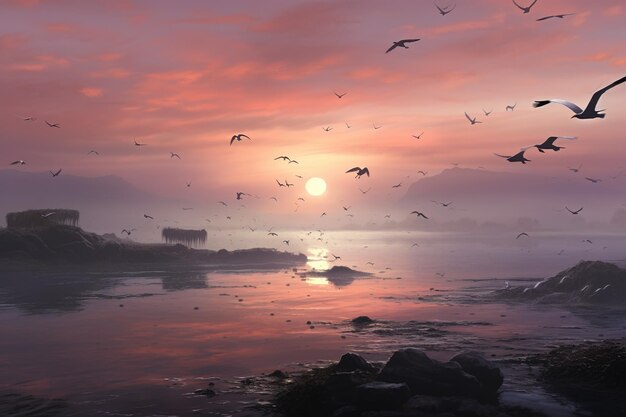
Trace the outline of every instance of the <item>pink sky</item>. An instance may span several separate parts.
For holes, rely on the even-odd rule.
[[[464,166],[500,170],[546,172],[567,176],[566,167],[584,162],[590,176],[613,175],[625,166],[626,84],[604,95],[599,107],[608,109],[606,120],[572,120],[568,109],[555,105],[533,110],[533,99],[564,98],[584,105],[594,91],[626,75],[626,7],[619,1],[539,1],[527,15],[506,0],[459,0],[455,11],[440,17],[431,1],[290,1],[154,1],[12,0],[0,4],[0,101],[1,119],[0,151],[7,163],[18,158],[28,161],[23,170],[42,171],[61,168],[68,174],[91,176],[117,174],[141,188],[169,196],[184,195],[189,180],[197,198],[222,199],[239,190],[267,196],[277,193],[275,179],[295,181],[301,195],[303,183],[295,175],[324,177],[329,183],[329,197],[359,195],[358,187],[381,186],[380,196],[388,194],[388,187],[423,169],[433,174],[457,162]],[[565,151],[544,156],[529,150],[530,165],[512,165],[492,153],[513,154],[522,146],[539,143],[552,134],[579,136]],[[395,39],[421,37],[410,49],[383,53]],[[357,181],[343,171],[357,165],[370,167],[372,178]],[[228,146],[233,133],[247,133],[253,140]],[[537,22],[537,18],[556,13],[577,13],[566,18]],[[464,111],[484,121],[482,125],[469,126]],[[285,154],[299,161],[299,166],[272,159]],[[133,137],[149,145],[140,149],[132,146]],[[518,102],[515,112],[504,112],[505,105]],[[60,123],[61,129],[48,128],[43,120]],[[36,122],[23,122],[17,116],[36,116]],[[169,151],[180,153],[182,160],[170,160]],[[100,151],[100,157],[86,155],[91,148]],[[338,100],[332,92],[349,93]],[[487,119],[481,109],[494,110]],[[424,131],[421,141],[410,138]]]

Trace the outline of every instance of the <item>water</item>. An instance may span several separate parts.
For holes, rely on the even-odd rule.
[[[298,268],[326,268],[338,264],[373,273],[368,277],[338,280],[321,277],[302,277],[290,269],[271,271],[144,271],[128,273],[96,273],[0,274],[0,390],[67,399],[69,405],[63,415],[258,415],[252,405],[269,400],[273,381],[255,377],[279,369],[295,371],[334,360],[347,351],[361,352],[368,360],[385,360],[395,348],[410,346],[421,347],[442,361],[463,349],[477,350],[500,362],[506,374],[503,398],[512,403],[538,397],[551,415],[572,415],[573,406],[535,386],[518,358],[564,343],[626,337],[623,313],[604,310],[491,302],[484,295],[505,285],[530,285],[584,259],[619,260],[626,239],[620,236],[534,235],[523,241],[510,237],[375,232],[281,233],[281,237],[290,239],[290,250],[308,253],[309,263]],[[354,327],[349,320],[363,314],[379,320],[374,326]],[[191,395],[195,389],[206,388],[210,382],[218,395],[212,399]],[[595,243],[583,244],[588,237]]]

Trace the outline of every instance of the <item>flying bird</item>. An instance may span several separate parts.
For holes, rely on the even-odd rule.
[[[285,184],[283,184],[279,181],[276,179],[277,184],[281,187],[285,187]]]
[[[595,92],[592,96],[585,109],[584,110],[574,103],[561,99],[540,100],[533,102],[533,107],[537,108],[552,103],[557,103],[565,106],[575,113],[575,114],[572,118],[584,119],[605,118],[604,110],[596,110],[596,107],[602,95],[607,91],[614,87],[626,82],[626,76]]]
[[[295,185],[292,183],[288,183],[287,179],[286,181],[285,179],[285,183],[284,185],[289,188],[290,187]]]
[[[583,208],[582,206],[580,209],[573,211],[566,206],[566,210],[572,214],[576,215],[577,214],[584,209]]]
[[[392,188],[400,188],[402,185],[402,183],[397,183],[399,184],[392,185]]]
[[[418,135],[412,135],[413,138],[417,139],[421,139],[421,136],[425,133],[423,132]]]
[[[366,174],[369,178],[370,174],[370,173],[367,167],[359,168],[361,167],[355,167],[351,169],[350,169],[345,172],[346,173],[356,172],[356,174],[355,178],[359,178],[363,175]]]
[[[429,218],[422,213],[418,211],[413,211],[409,214],[416,214],[416,217],[424,217],[422,218],[427,219]]]
[[[224,206],[228,206],[227,203],[226,203],[223,201],[218,201],[218,203],[223,205]]]
[[[145,214],[142,216],[146,219],[149,219],[154,220],[154,217],[153,217],[149,215]]]
[[[132,232],[136,230],[134,227],[133,229],[127,230],[128,229],[124,229],[120,232],[122,233],[126,233],[129,237],[132,233]]]
[[[416,173],[418,174],[422,174],[420,175],[426,176],[427,174],[427,172],[421,170]]]
[[[238,200],[242,200],[242,196],[249,196],[250,194],[243,192],[236,192],[236,199]]]
[[[472,118],[465,112],[465,116],[469,121],[472,124],[470,125],[474,125],[478,123],[482,123],[481,121],[477,121],[476,117]]]
[[[529,235],[525,232],[521,232],[523,233],[519,233],[516,237],[516,239],[518,239],[523,236],[524,236],[528,237]]]
[[[366,190],[363,190],[359,188],[360,192],[363,194],[367,194],[371,189],[371,187]]]
[[[35,117],[31,116],[17,116],[24,121],[35,121],[36,119]]]
[[[171,160],[173,158],[178,158],[179,160],[181,159],[179,155],[179,154],[172,152],[170,152],[170,156]]]
[[[566,147],[558,146],[554,145],[554,142],[558,139],[562,139],[573,140],[577,139],[576,137],[566,136],[552,136],[548,138],[541,144],[533,145],[535,147],[540,151],[538,152],[544,153],[544,150],[548,150],[550,149],[554,151],[558,151],[563,148],[565,148]]]
[[[453,203],[451,202],[445,203],[434,200],[430,200],[434,203],[442,205],[443,207],[447,207],[451,205]]]
[[[275,158],[274,159],[274,160],[278,160],[280,159],[288,161],[292,161],[291,160],[288,156],[279,156]]]
[[[582,164],[581,164],[576,168],[571,168],[571,167],[567,169],[575,173],[578,173],[579,171],[582,166]]]
[[[289,240],[283,240],[282,242],[289,246]]]
[[[133,138],[134,142],[134,146],[140,147],[141,146],[147,146],[147,144],[142,143],[138,143],[135,138],[134,140]]]
[[[98,156],[100,155],[98,151],[94,150],[90,150],[88,153],[88,155],[93,154],[97,155]]]
[[[499,157],[507,159],[510,162],[521,162],[522,164],[526,164],[526,162],[532,161],[524,157],[525,150],[522,150],[516,154],[512,156],[502,155],[495,153],[493,154]]]
[[[192,183],[191,181],[190,181],[186,183],[187,188],[191,187]]]
[[[450,6],[441,7],[435,3],[435,5],[441,15],[444,16],[449,13],[450,13],[455,9],[456,5],[456,4],[451,7],[453,8],[450,8]]]
[[[421,39],[417,38],[419,39],[405,39],[398,41],[394,41],[391,47],[388,48],[385,53],[389,53],[390,52],[396,48],[401,47],[407,49],[409,49],[407,45],[405,44],[410,43],[411,43],[419,41]]]
[[[24,165],[27,163],[23,160],[18,160],[11,162],[10,165]]]
[[[56,214],[55,212],[48,212],[50,213],[41,214],[42,219],[43,218],[47,218]]]
[[[379,129],[383,127],[381,126],[377,126],[373,123],[372,123],[374,130],[378,130]]]
[[[232,145],[234,141],[242,141],[242,138],[247,138],[245,139],[252,140],[247,135],[240,133],[232,136],[230,141],[230,145]]]
[[[274,232],[270,232],[266,235],[271,236],[278,236],[278,234]]]
[[[278,199],[275,197],[270,197],[270,199],[275,200],[273,201],[278,202]]]
[[[585,177],[585,179],[593,183],[596,183],[601,182],[601,179],[596,179],[589,177]]]
[[[343,211],[348,211],[351,207],[352,206],[343,206],[341,207],[345,210]]]
[[[331,131],[333,128],[331,127],[324,127],[323,130],[327,132]]]
[[[351,127],[346,121],[345,125],[346,123],[347,128],[351,128]]]
[[[53,128],[60,128],[60,127],[59,123],[51,123],[47,121],[44,122],[50,127]]]
[[[322,217],[328,215],[326,214],[328,213],[324,212],[319,216]]]
[[[505,111],[514,111],[517,104],[516,102],[514,105],[508,105],[505,107]]]
[[[532,10],[531,9],[535,4],[538,0],[534,0],[528,7],[524,7],[520,5],[514,0],[512,0],[515,5],[516,6],[524,12],[522,13],[528,13]]]
[[[294,159],[291,160],[287,163],[291,164],[292,163],[298,164],[300,163],[296,160],[292,160]]]
[[[340,94],[336,92],[333,93],[338,97],[336,98],[339,98],[340,99],[347,94],[347,92],[342,94]]]
[[[492,113],[493,109],[489,111],[486,111],[484,108],[483,111],[486,117],[487,116],[488,116]]]
[[[567,16],[573,15],[576,13],[570,13],[566,14],[560,14],[547,16],[537,19],[537,21],[544,21],[553,18],[558,18],[562,19]]]
[[[55,172],[51,171],[48,171],[51,173],[52,177],[57,177],[62,171],[62,169],[60,169]]]

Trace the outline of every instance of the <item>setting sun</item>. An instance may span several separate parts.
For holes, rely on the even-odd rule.
[[[321,178],[317,177],[313,177],[308,180],[305,185],[306,190],[310,195],[315,196],[319,196],[325,193],[327,186],[326,182]]]

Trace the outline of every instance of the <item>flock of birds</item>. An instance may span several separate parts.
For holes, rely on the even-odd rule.
[[[538,108],[551,104],[560,104],[571,110],[574,114],[571,118],[586,119],[605,118],[604,110],[597,108],[600,99],[607,91],[626,82],[626,76],[619,79],[594,93],[584,109],[572,102],[562,99],[548,99],[538,100],[533,103],[533,107]],[[521,148],[519,152],[512,155],[494,154],[513,163],[518,162],[524,164],[531,161],[524,155],[530,148],[535,148],[541,153],[548,151],[558,151],[565,148],[559,144],[561,140],[576,140],[574,136],[550,136],[544,142]],[[419,42],[421,38],[409,38],[396,41],[385,51],[385,55],[402,49],[409,49],[409,45]],[[370,178],[371,172],[367,166],[356,166],[345,171],[346,174],[354,174],[356,180],[365,176]],[[253,141],[251,137],[244,133],[236,133],[229,139],[229,146],[248,141]],[[444,17],[456,10],[456,5],[441,6],[435,2],[436,11]],[[538,0],[534,0],[530,5],[524,6],[513,0],[513,4],[525,14],[530,13]],[[575,13],[566,13],[546,16],[535,20],[544,21],[552,19],[562,19]],[[472,126],[483,123],[477,116],[472,116],[465,111],[464,116]],[[286,155],[280,155],[273,159],[293,164],[299,165],[298,161]],[[246,192],[238,191],[235,195],[235,200],[239,201],[247,197],[260,198],[255,195]],[[421,211],[415,210],[409,213],[417,218],[428,220],[428,216]],[[289,188],[295,185],[287,180],[280,181],[276,179],[277,186]],[[452,201],[442,202],[431,200],[432,202],[445,208],[452,206]],[[61,129],[60,123],[44,121],[49,128]],[[333,91],[334,96],[340,101],[349,93]],[[14,166],[25,165],[26,160],[18,159],[9,164]],[[120,232],[129,236],[137,229],[128,227]],[[139,142],[133,138],[133,147],[145,147],[149,144]],[[62,173],[62,169],[49,171],[53,178],[57,177]],[[517,103],[505,107],[506,113],[515,111]],[[22,116],[22,121],[32,122],[37,119],[32,116]],[[170,159],[181,159],[180,153],[170,152]],[[573,215],[579,214],[583,209],[572,210],[566,206],[567,211]],[[271,228],[267,232],[267,236],[279,237]],[[87,154],[97,156],[101,154],[96,150],[90,150]],[[414,139],[418,140],[422,138],[424,131],[417,135],[411,135]],[[528,236],[528,232],[518,233],[516,239]],[[588,181],[596,183],[601,180],[596,178],[586,177]],[[489,117],[493,110],[488,111],[482,108],[485,117]],[[326,132],[333,130],[333,126],[326,126],[321,128]],[[373,130],[379,130],[383,126],[372,123]],[[359,189],[362,194],[367,194],[372,188]],[[154,220],[154,216],[143,214],[145,220]],[[573,168],[568,168],[573,172],[577,173],[581,167]],[[350,206],[341,206],[346,213],[350,210]],[[392,188],[401,188],[401,182],[392,186]],[[305,202],[304,198],[299,197],[296,203]],[[322,240],[323,231],[319,230],[320,235],[317,240]],[[282,243],[289,245],[290,241],[285,238]],[[418,174],[425,176],[426,172],[418,170]],[[224,206],[229,205],[224,201],[217,202]],[[323,212],[319,217],[325,217],[328,212]],[[277,197],[273,196],[269,198],[277,202]],[[191,187],[191,181],[186,183],[187,188]],[[183,210],[191,210],[191,207],[184,207]],[[346,123],[346,128],[352,128],[350,124]],[[247,227],[253,232],[257,228]],[[384,218],[391,218],[388,213]],[[295,175],[301,180],[303,176]],[[419,246],[416,242],[413,246]],[[351,212],[346,215],[352,216]]]

